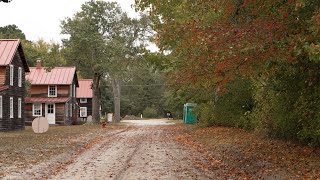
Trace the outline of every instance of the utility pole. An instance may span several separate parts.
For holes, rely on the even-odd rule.
[[[13,0],[0,0],[0,2],[8,3],[12,1]]]

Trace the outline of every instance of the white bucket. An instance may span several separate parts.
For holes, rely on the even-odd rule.
[[[112,122],[113,114],[114,113],[108,113],[107,116],[107,122]]]

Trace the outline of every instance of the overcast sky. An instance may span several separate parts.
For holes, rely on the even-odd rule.
[[[0,27],[8,25],[13,24],[17,25],[25,34],[28,40],[35,41],[42,37],[45,41],[51,41],[60,42],[62,35],[60,35],[61,30],[60,27],[61,21],[66,17],[72,17],[75,12],[79,11],[82,4],[89,0],[13,0],[9,3],[0,2]],[[107,1],[115,1],[119,3],[124,11],[128,12],[128,14],[132,17],[137,15],[131,7],[135,0],[104,0]]]

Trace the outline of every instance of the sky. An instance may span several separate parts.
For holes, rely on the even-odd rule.
[[[25,34],[27,39],[32,41],[36,41],[41,38],[48,42],[53,40],[60,43],[63,36],[60,34],[61,30],[60,25],[62,20],[68,17],[72,17],[76,12],[80,10],[81,5],[88,0],[13,0],[9,3],[0,2],[0,27],[8,25],[13,24],[17,25]],[[119,3],[122,9],[128,13],[132,17],[136,17],[137,13],[130,7],[134,2],[134,0],[104,0],[107,1],[115,1]]]

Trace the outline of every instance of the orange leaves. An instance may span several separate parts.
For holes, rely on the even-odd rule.
[[[188,18],[184,19],[185,24],[180,24],[179,28],[184,25],[183,31],[170,27],[170,33],[175,30],[176,34],[173,38],[179,37],[180,44],[175,49],[175,54],[179,60],[180,65],[172,77],[176,83],[189,84],[193,84],[196,82],[206,82],[213,78],[224,79],[218,82],[225,82],[232,81],[237,74],[246,75],[251,75],[254,70],[264,69],[262,65],[268,60],[273,58],[291,61],[293,58],[287,49],[292,49],[289,44],[283,43],[289,30],[288,23],[288,11],[290,8],[290,3],[284,3],[282,4],[277,1],[272,0],[268,1],[254,1],[246,0],[239,4],[235,4],[234,1],[226,1],[218,6],[213,3],[217,13],[214,20],[206,20],[208,11],[195,12],[196,16],[188,22]],[[194,7],[187,7],[189,8],[202,9],[201,3]],[[163,24],[163,28],[169,27],[169,24]],[[165,41],[167,36],[161,36]],[[237,8],[239,12],[234,14]],[[180,17],[176,17],[178,22]]]

